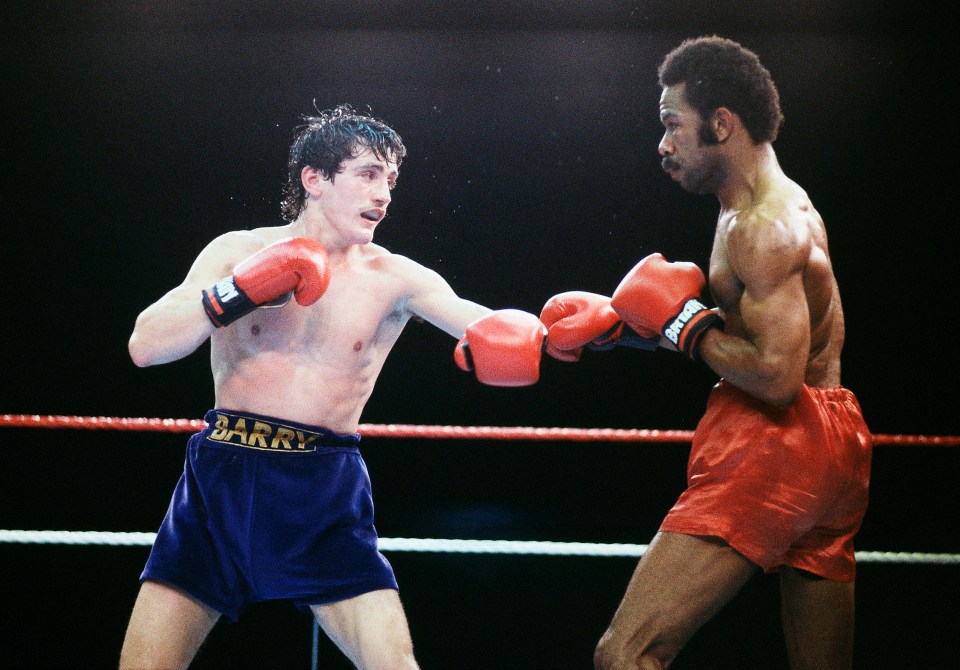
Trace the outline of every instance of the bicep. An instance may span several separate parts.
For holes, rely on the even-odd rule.
[[[756,346],[761,357],[781,360],[796,359],[804,362],[809,344],[809,315],[803,290],[802,277],[798,272],[776,278],[775,284],[768,281],[746,283],[739,307],[739,315],[745,336]]]
[[[238,263],[262,248],[266,244],[263,239],[244,232],[232,232],[218,237],[209,243],[195,259],[181,284],[166,293],[156,304],[174,304],[199,300],[201,291],[209,287],[230,274]]]
[[[778,370],[792,378],[802,377],[809,347],[809,311],[804,289],[803,276],[808,249],[803,239],[796,236],[790,228],[778,222],[770,222],[759,234],[731,246],[730,263],[744,287],[738,307],[739,328],[743,337],[752,343],[762,366]]]

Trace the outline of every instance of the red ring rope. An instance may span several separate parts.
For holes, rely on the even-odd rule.
[[[473,439],[551,441],[593,441],[659,443],[682,443],[691,441],[694,431],[643,429],[504,427],[482,426],[447,426],[392,424],[361,424],[357,430],[366,437],[383,437],[437,439]],[[202,419],[174,419],[65,416],[61,415],[21,415],[5,414],[0,416],[0,426],[62,429],[63,428],[103,430],[169,432],[196,432],[206,426]],[[874,445],[960,447],[960,436],[873,434]]]

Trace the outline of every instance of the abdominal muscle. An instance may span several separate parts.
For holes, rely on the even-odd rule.
[[[286,314],[257,314],[235,324],[236,331],[215,333],[212,339],[211,356],[217,407],[248,412],[325,428],[340,433],[356,433],[363,409],[372,392],[387,355],[401,332],[405,320],[388,319],[368,324],[369,328],[359,327],[348,333],[293,321],[310,321],[308,314],[313,309],[290,305],[282,309]],[[254,319],[261,321],[258,334],[252,334],[257,324]]]
[[[340,433],[352,433],[356,431],[362,411],[374,388],[375,373],[367,371],[352,375],[318,362],[290,356],[261,355],[227,371],[216,383],[216,405],[221,408],[248,412],[325,428]]]

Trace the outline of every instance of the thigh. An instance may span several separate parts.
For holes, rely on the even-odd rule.
[[[186,668],[219,618],[221,614],[179,590],[163,583],[147,580],[142,585],[131,615],[121,653],[120,668]]]
[[[405,614],[397,590],[383,589],[329,604],[310,606],[321,628],[358,668],[416,668],[411,638]]]
[[[672,661],[694,633],[732,598],[757,570],[757,566],[719,539],[672,533],[660,532],[655,538],[634,572],[626,592],[601,643],[598,653],[605,661],[605,667],[631,667],[642,657],[654,657],[666,665]]]
[[[854,583],[830,580],[788,567],[783,567],[780,574],[781,594],[781,610],[785,639],[792,670],[850,668],[852,663],[854,618]]]

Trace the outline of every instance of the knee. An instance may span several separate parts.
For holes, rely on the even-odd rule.
[[[615,656],[611,645],[609,643],[606,634],[597,645],[594,651],[593,660],[595,670],[613,670],[618,667],[615,661]]]
[[[370,665],[369,668],[374,668],[388,670],[419,670],[419,666],[412,655],[402,658],[394,658],[383,664],[378,664]]]
[[[373,670],[420,670],[411,646],[398,649],[385,650],[381,653],[366,654],[362,662],[357,664],[357,668]]]
[[[619,639],[615,633],[608,629],[596,646],[593,657],[595,670],[661,670],[667,667],[672,658],[670,654],[663,655],[664,650],[663,645],[656,644],[655,638],[646,637],[642,635],[642,631],[634,631],[634,635],[625,640]]]

